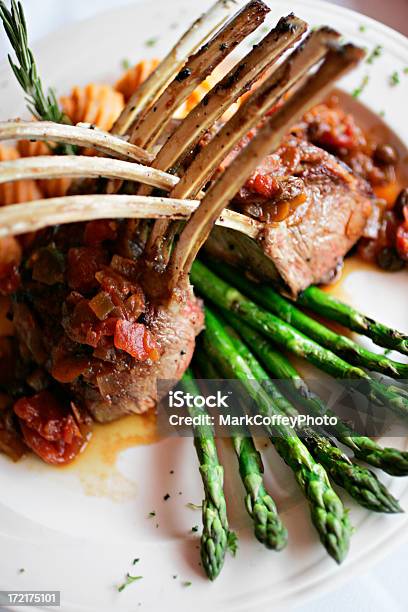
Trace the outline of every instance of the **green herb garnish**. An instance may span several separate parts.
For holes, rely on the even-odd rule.
[[[405,67],[403,70],[404,75],[405,74],[408,74],[408,67]]]
[[[148,516],[150,517],[148,518],[154,517],[156,516],[156,512],[155,511],[151,511]]]
[[[197,532],[199,528],[198,525],[196,525],[192,527],[191,531],[193,532]]]
[[[192,584],[192,582],[190,581],[184,581],[182,584],[183,587],[190,587]]]
[[[126,58],[122,60],[121,65],[124,71],[130,69],[131,65],[131,63],[129,59]]]
[[[364,32],[366,32],[366,26],[362,24],[359,27],[359,31],[363,33]]]
[[[155,46],[158,41],[158,38],[150,38],[145,41],[145,46],[150,47],[151,47]]]
[[[366,63],[371,64],[382,54],[383,48],[381,45],[377,45],[366,59]]]
[[[127,572],[125,582],[122,584],[117,588],[118,592],[122,592],[125,588],[136,581],[137,581],[143,578],[143,576],[132,576],[128,573]]]
[[[134,565],[140,561],[140,559],[138,558],[136,558],[132,561],[132,565]]]
[[[12,0],[10,11],[6,6],[4,2],[0,0],[0,15],[5,31],[17,58],[17,63],[14,63],[10,55],[8,55],[9,63],[20,85],[26,94],[26,100],[29,111],[38,119],[64,123],[68,122],[67,118],[59,107],[54,90],[49,89],[47,93],[44,92],[41,80],[38,74],[33,54],[28,45],[28,36],[25,18],[21,3]]]
[[[394,71],[390,77],[389,81],[391,86],[397,86],[399,83],[400,85],[400,77],[398,72],[396,71]]]
[[[359,86],[355,88],[353,92],[352,91],[352,95],[354,98],[358,98],[362,93],[366,87],[369,81],[369,76],[367,75],[365,75],[362,80]]]

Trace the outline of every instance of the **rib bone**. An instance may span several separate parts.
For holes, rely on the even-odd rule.
[[[17,205],[4,206],[0,208],[0,237],[15,235],[36,231],[48,227],[59,224],[110,218],[123,218],[150,219],[167,218],[186,220],[198,206],[198,202],[190,200],[177,200],[170,198],[163,198],[123,195],[109,195],[100,194],[94,195],[69,196],[39,200]],[[219,225],[240,231],[255,238],[262,229],[262,224],[236,212],[225,210],[217,221]]]
[[[182,36],[165,58],[159,64],[155,70],[136,90],[112,128],[112,134],[124,135],[128,132],[140,113],[149,107],[182,68],[188,56],[195,52],[228,18],[236,4],[236,0],[218,0],[206,13],[196,20]]]
[[[127,142],[121,138],[115,137],[109,133],[91,126],[87,127],[83,124],[74,126],[51,122],[31,121],[12,121],[8,122],[0,122],[0,141],[11,140],[20,140],[43,141],[68,144],[84,147],[92,147],[104,154],[121,159],[130,160],[148,164],[152,161],[153,156],[142,148]]]
[[[202,150],[200,150],[176,186],[171,193],[171,197],[180,198],[194,197],[205,185],[207,181],[220,164],[248,132],[260,122],[281,97],[285,93],[317,63],[321,60],[328,51],[327,43],[341,37],[338,33],[332,30],[323,28],[314,32],[267,78],[241,106],[233,116]]]
[[[172,192],[172,197],[185,198],[198,193],[225,157],[256,124],[263,119],[266,113],[278,100],[282,94],[286,91],[327,53],[327,42],[337,39],[339,35],[335,31],[323,28],[308,37],[279,68],[275,68],[272,73],[261,86],[257,88],[225,125],[196,156]],[[190,118],[195,112],[195,108],[164,146],[153,163],[153,166],[165,170],[175,161],[177,150],[186,139],[190,150],[195,142],[192,135],[189,140],[188,134],[193,132],[193,126],[200,126],[196,133],[200,136],[202,126],[205,130],[210,126],[206,116],[200,117],[203,113],[197,113],[191,123]],[[147,249],[154,257],[170,222],[166,220],[160,220],[155,223],[149,238]],[[291,16],[280,21],[275,31],[285,32],[287,28],[296,30],[295,18]],[[258,55],[259,47],[246,57],[246,65],[254,54]],[[149,187],[143,186],[138,191],[142,194],[149,194]],[[203,107],[204,113],[212,104]],[[214,96],[217,102],[217,91]],[[185,125],[191,129],[183,129]],[[266,39],[271,37],[273,30]]]
[[[319,102],[330,89],[335,81],[357,64],[364,55],[364,51],[352,45],[331,49],[321,68],[306,81],[299,91],[288,100],[283,107],[272,116],[248,145],[240,153],[208,191],[200,206],[187,223],[172,254],[170,262],[170,287],[175,287],[180,279],[188,272],[200,248],[207,238],[213,224],[223,208],[228,204],[260,162],[277,147],[289,129],[310,107]]]
[[[220,62],[232,52],[234,48],[261,24],[269,10],[262,0],[252,0],[240,11],[205,45],[199,51],[189,58],[185,66],[146,113],[141,116],[131,135],[130,141],[146,148],[152,147],[166,128],[174,113],[177,109],[203,80],[207,77]]]
[[[174,176],[152,168],[131,162],[99,157],[75,156],[38,156],[2,162],[0,164],[0,183],[29,179],[47,179],[63,177],[87,177],[96,178],[101,177],[142,182],[168,191],[176,185],[179,179]]]
[[[206,130],[213,125],[234,102],[254,84],[267,67],[272,65],[280,56],[300,38],[307,28],[307,24],[293,15],[280,19],[276,27],[235,66],[228,73],[203,99],[189,114],[177,128],[161,149],[153,163],[153,167],[167,170],[181,162],[186,153],[192,150]]]

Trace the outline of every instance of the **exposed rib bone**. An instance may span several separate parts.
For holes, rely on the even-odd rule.
[[[160,63],[152,74],[140,85],[132,96],[111,130],[113,134],[123,135],[127,133],[141,112],[149,107],[162,92],[184,65],[188,56],[195,52],[217,29],[223,25],[237,4],[235,0],[218,0],[210,9],[193,23],[190,28],[186,31],[168,54]]]
[[[11,121],[9,122],[0,122],[0,141],[11,140],[20,140],[43,141],[68,144],[84,147],[92,147],[105,154],[122,159],[135,161],[147,164],[152,161],[153,156],[143,149],[100,129],[96,129],[91,126],[87,127],[83,124],[75,126],[60,124],[52,122],[30,121]]]
[[[59,224],[110,218],[129,218],[146,219],[169,218],[187,220],[198,205],[198,201],[139,196],[121,195],[99,195],[92,195],[70,196],[33,201],[18,205],[5,206],[0,208],[0,237],[15,235],[36,231],[43,228]],[[256,237],[262,229],[262,224],[236,212],[225,210],[217,221],[219,225],[240,231],[252,237]]]
[[[74,156],[37,156],[39,157],[24,158],[0,163],[0,183],[29,179],[47,179],[65,177],[87,177],[96,178],[100,177],[135,181],[145,183],[168,191],[175,186],[179,179],[174,176],[152,168],[135,163],[100,157]]]
[[[200,206],[187,223],[172,254],[170,262],[170,288],[174,288],[182,276],[189,272],[197,253],[208,236],[212,226],[222,209],[228,204],[260,162],[277,147],[291,126],[313,105],[318,103],[330,89],[335,81],[357,64],[364,55],[364,51],[352,45],[332,49],[318,71],[306,81],[299,91],[290,98],[281,109],[274,114],[247,146],[228,167],[207,193]]]
[[[285,93],[317,63],[321,60],[328,51],[327,42],[337,40],[341,35],[333,30],[323,28],[314,32],[292,53],[290,57],[261,84],[206,146],[200,150],[170,195],[176,198],[185,198],[194,197],[205,185],[208,180],[226,157],[249,131],[258,124]]]
[[[269,11],[268,7],[260,0],[252,0],[240,11],[205,45],[199,51],[189,58],[184,68],[178,74],[150,109],[141,116],[131,135],[130,141],[143,147],[148,148],[154,144],[165,130],[175,111],[188,97],[194,90],[213,70],[217,65],[235,49],[237,45],[259,26],[264,20],[266,15]]]
[[[321,58],[327,49],[324,43],[339,36],[333,31],[326,31],[312,34],[306,44],[295,51],[297,60],[291,68],[290,77],[286,75],[289,64],[289,59],[276,71],[253,93],[217,135],[197,155],[173,192],[180,187],[176,197],[185,197],[183,193],[193,193],[197,184],[205,185],[206,180],[238,142],[258,121],[262,119],[267,111],[290,86],[315,63]],[[291,15],[280,20],[276,28],[243,60],[242,64],[250,77],[249,81],[242,77],[239,67],[228,74],[187,117],[160,151],[152,165],[163,170],[180,161],[184,153],[193,148],[202,134],[235,100],[247,86],[252,84],[262,71],[299,37],[307,27],[305,23]],[[169,224],[169,220],[159,220],[154,225],[148,240],[147,249],[153,256],[167,230]],[[147,196],[149,187],[142,186],[138,192]],[[240,84],[241,90],[234,87]],[[269,51],[269,42],[272,47]]]
[[[191,151],[200,138],[242,94],[249,90],[266,68],[270,66],[289,48],[300,38],[307,28],[307,24],[293,15],[280,19],[276,27],[244,58],[235,66],[229,72],[203,99],[189,114],[176,129],[172,135],[162,147],[153,163],[153,167],[166,170],[181,162],[187,152]]]

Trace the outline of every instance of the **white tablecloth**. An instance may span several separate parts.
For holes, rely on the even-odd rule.
[[[403,577],[408,566],[408,543],[404,543],[366,573],[358,576],[331,593],[298,608],[298,612],[389,612],[406,612],[408,608],[408,588]],[[24,5],[30,27],[30,38],[33,42],[51,31],[76,20],[90,17],[96,13],[114,7],[132,3],[128,0],[24,0]],[[408,0],[338,0],[334,0],[335,4],[347,6],[379,20],[408,36]],[[0,62],[3,58],[7,47],[3,36],[0,36]]]

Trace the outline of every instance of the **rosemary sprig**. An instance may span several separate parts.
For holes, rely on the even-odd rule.
[[[10,65],[19,83],[26,94],[27,108],[39,120],[52,121],[60,123],[69,123],[68,119],[59,107],[54,90],[50,89],[47,93],[44,93],[42,83],[37,71],[33,54],[28,45],[27,27],[23,9],[21,2],[12,1],[10,11],[2,0],[0,0],[0,16],[3,26],[17,58],[17,63],[13,62],[11,55],[8,55]]]

